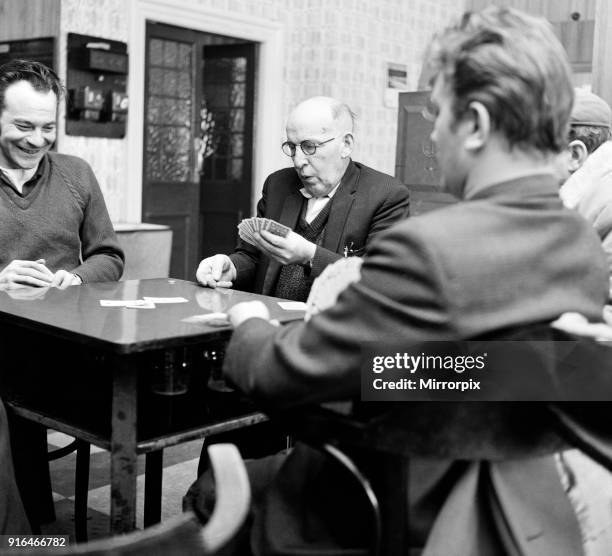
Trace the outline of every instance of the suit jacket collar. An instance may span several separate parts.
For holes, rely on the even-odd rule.
[[[331,201],[332,202],[330,213],[324,234],[323,247],[335,252],[339,252],[340,247],[340,243],[347,219],[354,201],[354,197],[358,187],[360,174],[360,170],[356,164],[350,161],[339,187]]]
[[[538,197],[549,197],[558,198],[559,187],[558,180],[551,174],[537,174],[529,176],[525,176],[511,180],[492,184],[479,190],[475,194],[464,199],[466,201],[495,198],[496,200],[505,198],[524,199]]]

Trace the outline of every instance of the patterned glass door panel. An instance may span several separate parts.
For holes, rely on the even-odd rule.
[[[196,109],[199,105],[200,92],[201,34],[188,30],[147,21],[147,42],[145,82],[143,178],[143,221],[170,226],[173,232],[170,276],[178,278],[193,278],[199,250],[199,200],[200,188],[198,175],[195,170],[194,133],[196,126]]]
[[[204,62],[202,74],[202,100],[201,113],[209,113],[214,121],[214,147],[206,158],[199,161],[201,169],[201,230],[202,246],[201,257],[221,252],[232,252],[237,238],[236,225],[241,219],[249,216],[251,211],[253,128],[254,57],[255,43],[242,44],[206,46],[204,50]]]
[[[207,60],[203,87],[204,99],[208,109],[214,114],[215,121],[216,147],[214,154],[206,159],[204,165],[205,176],[213,180],[243,180],[246,89],[246,71],[247,61],[244,56],[234,58],[220,58]]]
[[[155,38],[149,42],[149,67],[147,87],[148,103],[146,114],[146,164],[147,178],[154,182],[184,182],[192,180],[193,156],[192,144],[193,98],[193,65],[194,45]]]

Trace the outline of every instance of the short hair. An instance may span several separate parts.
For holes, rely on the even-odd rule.
[[[483,104],[489,112],[494,130],[504,135],[511,147],[516,146],[524,150],[535,149],[542,152],[559,152],[567,146],[568,121],[574,98],[570,67],[564,50],[552,31],[552,26],[543,18],[532,16],[511,8],[490,7],[480,12],[466,12],[459,23],[434,38],[429,51],[429,61],[435,77],[441,75],[453,98],[453,115],[458,122],[468,110],[471,102],[477,101]]]
[[[64,93],[64,88],[57,74],[50,68],[39,62],[29,60],[15,59],[0,66],[0,113],[5,109],[5,90],[12,84],[19,81],[28,81],[34,89],[41,92],[53,91],[59,101]]]
[[[569,131],[569,142],[576,140],[580,140],[585,146],[589,154],[593,153],[597,148],[610,139],[611,134],[609,128],[601,126],[571,125]]]
[[[350,123],[351,127],[350,131],[353,132],[355,125],[356,115],[347,104],[337,101],[332,103],[330,107],[334,121],[340,120],[344,118],[350,120],[351,124]]]

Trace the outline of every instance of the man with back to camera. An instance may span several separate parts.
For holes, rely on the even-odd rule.
[[[469,339],[499,330],[550,321],[569,310],[599,321],[607,295],[607,274],[604,256],[596,234],[579,214],[562,207],[552,163],[567,143],[567,126],[573,100],[570,71],[565,52],[546,21],[515,10],[492,7],[478,13],[465,13],[460,22],[435,38],[429,54],[434,75],[430,109],[435,122],[432,136],[445,189],[461,199],[460,203],[398,223],[379,236],[366,250],[359,282],[349,285],[333,307],[303,322],[274,327],[263,303],[240,303],[228,311],[235,329],[224,358],[224,374],[242,391],[267,407],[283,407],[339,399],[360,399],[362,344]],[[408,537],[412,547],[427,556],[502,554],[572,556],[581,552],[580,534],[576,518],[562,488],[552,455],[496,464],[491,462],[411,458],[408,471],[409,512]],[[354,518],[342,492],[323,480],[331,465],[318,453],[299,443],[285,460],[254,515],[252,542],[257,554],[295,554],[358,553],[360,526],[349,527]],[[415,411],[461,411],[462,404],[414,404]]]
[[[330,97],[313,97],[299,104],[290,114],[286,128],[287,141],[282,144],[283,152],[292,159],[294,169],[286,168],[273,173],[266,179],[257,209],[257,216],[272,219],[293,229],[285,239],[265,230],[255,234],[256,247],[241,241],[234,253],[228,256],[220,254],[204,259],[199,266],[196,274],[198,282],[207,287],[226,286],[299,301],[306,301],[313,281],[327,265],[346,255],[361,255],[375,236],[395,222],[407,216],[409,204],[407,188],[396,179],[350,159],[354,144],[354,115],[346,104]]]
[[[55,72],[40,63],[16,59],[0,67],[0,284],[10,287],[21,285],[66,287],[86,282],[119,280],[123,270],[123,253],[118,243],[97,181],[89,165],[79,157],[49,152],[56,139],[57,110],[63,87]]]
[[[124,257],[115,235],[99,185],[89,165],[79,157],[49,152],[56,139],[57,108],[63,91],[58,75],[41,63],[24,60],[15,60],[0,66],[0,289],[20,288],[24,286],[65,288],[82,283],[119,280],[123,271]],[[13,454],[16,459],[17,478],[32,525],[36,528],[45,515],[40,511],[42,495],[49,489],[45,428],[21,419],[11,419]],[[38,465],[38,473],[24,471]]]

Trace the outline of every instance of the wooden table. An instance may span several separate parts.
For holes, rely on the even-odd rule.
[[[231,326],[185,323],[183,319],[195,315],[225,311],[236,303],[257,299],[266,303],[272,316],[282,322],[302,318],[303,311],[284,311],[278,306],[277,299],[228,289],[209,290],[190,282],[172,279],[149,279],[112,283],[96,283],[65,289],[32,289],[0,291],[0,344],[3,364],[0,379],[0,396],[21,416],[103,448],[111,452],[111,533],[127,532],[135,528],[137,454],[146,454],[145,525],[158,521],[161,509],[162,448],[260,422],[267,419],[239,395],[209,389],[211,375],[219,377],[224,347],[231,334]],[[159,304],[153,309],[102,307],[99,300],[134,300],[146,297],[184,297],[188,302]]]

